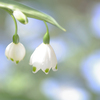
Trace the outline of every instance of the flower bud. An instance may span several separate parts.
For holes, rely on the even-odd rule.
[[[27,24],[28,22],[27,16],[19,10],[15,10],[13,13],[14,17],[20,22],[23,24]]]

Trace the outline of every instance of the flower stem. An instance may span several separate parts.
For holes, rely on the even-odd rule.
[[[15,17],[11,14],[12,19],[13,18],[15,25],[15,35],[17,35],[17,31],[18,27],[17,29],[17,23]]]
[[[49,30],[46,22],[44,20],[45,25],[47,30],[43,38],[43,42],[46,44],[49,44],[50,40]]]
[[[19,42],[19,37],[17,33],[17,29],[18,31],[17,27],[17,23],[15,17],[13,15],[13,11],[8,9],[3,8],[5,9],[4,10],[8,12],[10,14],[14,21],[15,25],[15,34],[13,36],[13,43],[18,44]]]
[[[48,35],[49,34],[49,30],[46,22],[44,21],[47,31]]]
[[[19,42],[19,37],[17,33],[17,23],[15,17],[11,14],[12,19],[13,18],[15,25],[15,34],[13,36],[13,43],[18,44]]]

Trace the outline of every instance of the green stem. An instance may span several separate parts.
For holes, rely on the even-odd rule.
[[[14,20],[15,28],[15,34],[13,36],[13,43],[18,44],[19,42],[19,37],[17,33],[17,23],[15,17],[13,15],[13,11],[8,9],[2,8],[9,13],[13,19]]]
[[[17,36],[17,23],[15,17],[13,15],[13,11],[8,9],[2,8],[9,13],[13,19],[15,24],[15,33]]]
[[[19,37],[17,33],[17,23],[15,17],[11,14],[12,19],[13,18],[15,25],[15,34],[13,36],[13,43],[18,44],[19,42]]]
[[[48,32],[45,32],[49,34],[49,30],[46,22],[44,21],[47,31]]]
[[[15,18],[12,14],[11,17],[13,18],[15,26],[15,35],[17,35],[17,23]]]
[[[50,40],[49,30],[46,22],[44,20],[45,25],[47,30],[43,38],[43,42],[46,44],[49,44]]]

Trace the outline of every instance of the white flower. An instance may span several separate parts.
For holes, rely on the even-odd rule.
[[[56,56],[53,49],[50,44],[45,44],[43,43],[41,44],[37,47],[33,53],[30,58],[30,65],[34,66],[33,67],[33,73],[35,73],[39,70],[42,69],[42,71],[46,73],[47,75],[49,71],[52,67],[53,72],[54,71],[58,70],[57,69],[57,61]]]
[[[5,54],[7,58],[17,63],[19,63],[24,57],[26,52],[24,47],[23,44],[20,43],[16,44],[12,42],[13,43],[11,43],[6,47]]]

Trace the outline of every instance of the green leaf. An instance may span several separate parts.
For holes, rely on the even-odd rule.
[[[19,10],[23,13],[28,17],[38,19],[52,24],[56,26],[64,31],[67,31],[57,23],[55,19],[48,15],[39,11],[24,5],[19,3],[15,1],[7,0],[0,0],[0,8],[1,8],[13,11],[18,10]]]

